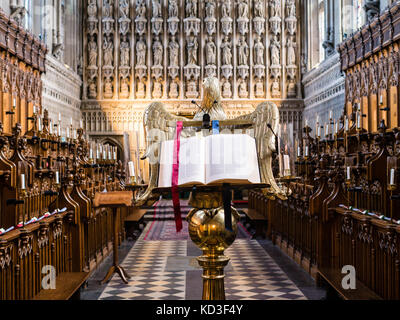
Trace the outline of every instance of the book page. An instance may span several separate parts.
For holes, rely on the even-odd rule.
[[[206,140],[206,183],[209,184],[220,182],[233,183],[260,183],[260,177],[257,153],[255,139],[245,134],[221,134],[207,137]]]
[[[179,163],[179,172],[178,185],[180,186],[190,184],[205,184],[205,138],[192,137],[190,138],[181,138],[180,142]],[[171,140],[162,142],[161,149],[158,187],[171,187],[172,183],[172,170],[173,166],[174,144],[174,140]]]

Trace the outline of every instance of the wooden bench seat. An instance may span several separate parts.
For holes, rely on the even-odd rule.
[[[265,238],[266,234],[266,225],[267,217],[264,216],[255,210],[253,209],[249,209],[245,208],[240,210],[245,213],[248,218],[253,222],[256,230],[254,237],[260,236],[264,238]]]
[[[59,274],[56,278],[56,289],[42,290],[32,300],[70,300],[71,298],[79,300],[80,294],[80,289],[89,277],[90,273],[82,272],[72,272],[68,273],[63,273]]]
[[[136,239],[140,233],[139,231],[140,227],[140,225],[143,221],[144,216],[148,210],[146,209],[134,207],[135,208],[129,208],[130,212],[130,213],[125,219],[125,223],[124,221],[126,233],[128,238],[131,238]]]
[[[136,208],[137,207],[130,209],[130,214],[126,217],[125,221],[130,222],[138,222],[143,218],[147,211],[146,209]]]
[[[345,300],[382,300],[382,298],[375,293],[358,280],[356,280],[356,289],[349,289],[347,290],[342,287],[342,280],[346,275],[339,272],[339,271],[326,268],[318,270],[318,284],[321,285],[326,284],[338,293],[341,298]]]

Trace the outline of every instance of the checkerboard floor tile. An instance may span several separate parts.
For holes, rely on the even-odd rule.
[[[194,287],[186,288],[187,272],[175,267],[172,272],[167,270],[168,257],[188,257],[188,240],[158,241],[147,241],[143,239],[149,226],[147,226],[143,233],[132,248],[122,264],[127,273],[132,277],[127,285],[122,282],[118,275],[114,275],[101,294],[99,300],[178,300],[191,299],[193,291],[199,291],[199,296],[201,296],[202,285],[201,270],[197,271],[198,275],[198,281]],[[237,239],[225,254],[231,258],[231,267],[226,271],[225,282],[226,300],[306,300],[305,296],[288,277],[260,245],[256,240]]]

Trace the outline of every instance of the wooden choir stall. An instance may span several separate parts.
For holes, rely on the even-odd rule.
[[[339,46],[342,69],[346,76],[346,101],[343,114],[339,121],[331,120],[327,127],[317,123],[316,128],[305,127],[296,162],[296,169],[299,180],[293,181],[283,179],[281,183],[290,186],[291,192],[287,199],[267,197],[260,192],[251,192],[249,196],[249,207],[266,217],[268,224],[267,236],[278,246],[322,284],[326,285],[345,299],[400,299],[400,124],[399,120],[400,92],[399,74],[400,66],[400,5],[398,2]],[[346,274],[341,269],[346,266],[353,266],[356,273],[356,290],[345,290],[342,286],[342,279]]]
[[[44,60],[47,49],[38,39],[27,33],[0,11],[0,196],[0,300],[33,299],[67,299],[78,293],[79,289],[91,273],[113,249],[112,210],[105,208],[95,208],[92,204],[96,192],[122,190],[124,185],[125,175],[122,162],[117,160],[116,155],[110,148],[94,155],[92,145],[85,139],[83,129],[68,127],[65,134],[61,134],[60,124],[48,118],[48,112],[41,107],[41,75],[44,71]],[[47,283],[42,283],[44,276],[55,270],[55,290],[43,290]],[[118,223],[120,227],[129,213],[129,209],[121,208]],[[125,231],[119,227],[118,244],[125,239]]]

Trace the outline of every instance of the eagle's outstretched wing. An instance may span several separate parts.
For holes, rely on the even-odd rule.
[[[135,204],[138,206],[145,205],[150,205],[159,199],[159,195],[152,193],[153,189],[157,187],[158,176],[159,172],[159,162],[161,142],[168,140],[173,140],[176,128],[176,121],[187,121],[188,119],[184,117],[179,117],[169,113],[165,108],[163,104],[159,102],[154,102],[145,110],[143,119],[146,138],[146,153],[144,157],[149,160],[150,170],[150,176],[148,186],[145,192],[141,194],[135,200]],[[181,136],[186,137],[189,135],[187,130],[183,130]]]
[[[279,122],[279,111],[276,105],[270,102],[264,102],[259,105],[254,112],[240,117],[234,120],[246,120],[253,122],[254,136],[256,143],[258,156],[260,167],[261,182],[271,185],[267,192],[284,198],[285,194],[277,184],[273,175],[272,168],[272,155],[275,150],[276,152],[275,141],[275,137],[273,132],[277,133]]]

